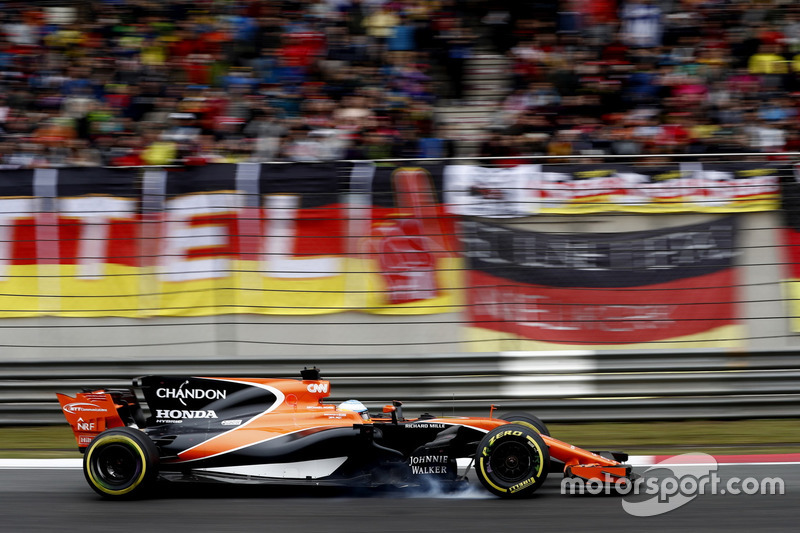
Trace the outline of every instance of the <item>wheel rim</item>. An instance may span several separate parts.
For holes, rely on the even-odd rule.
[[[530,477],[530,473],[534,464],[534,459],[528,448],[521,443],[512,441],[501,443],[492,453],[489,462],[489,470],[501,480],[508,483],[514,483]]]
[[[141,465],[138,459],[136,452],[129,447],[118,443],[114,443],[108,445],[97,451],[94,466],[95,473],[102,484],[111,487],[123,487],[129,484],[138,477],[141,472]]]

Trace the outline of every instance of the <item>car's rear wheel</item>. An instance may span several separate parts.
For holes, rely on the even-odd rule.
[[[550,436],[549,430],[544,422],[539,418],[529,413],[520,411],[518,412],[513,412],[500,416],[499,418],[508,422],[524,425],[530,427],[539,433],[545,435]]]
[[[85,476],[91,488],[104,497],[120,499],[142,497],[154,485],[157,477],[159,457],[155,444],[142,432],[132,428],[122,427],[108,430],[97,436],[86,450],[83,463]]]
[[[538,432],[524,425],[511,423],[494,429],[484,436],[477,448],[475,466],[478,478],[485,488],[495,495],[505,498],[522,498],[531,496],[544,482],[549,472],[549,454],[547,446]]]

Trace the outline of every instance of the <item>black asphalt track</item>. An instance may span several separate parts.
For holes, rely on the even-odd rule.
[[[91,491],[79,469],[35,470],[13,469],[0,470],[0,529],[3,533],[24,532],[246,532],[255,531],[280,533],[375,532],[473,532],[594,531],[598,532],[705,531],[798,531],[800,520],[800,464],[787,465],[742,465],[720,466],[719,474],[722,479],[780,477],[786,486],[784,495],[705,494],[668,513],[643,518],[631,516],[624,510],[619,496],[581,496],[561,494],[560,477],[554,473],[532,499],[517,501],[502,500],[489,496],[478,484],[463,494],[410,494],[402,492],[351,493],[341,491],[209,485],[198,486],[172,485],[161,488],[157,498],[127,502],[105,501]]]

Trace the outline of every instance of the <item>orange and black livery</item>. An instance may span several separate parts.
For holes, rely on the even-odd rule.
[[[331,392],[329,381],[321,379],[318,368],[301,370],[301,379],[147,376],[133,379],[134,388],[105,388],[83,391],[72,397],[58,393],[58,399],[84,458],[84,474],[91,488],[108,499],[146,496],[157,481],[199,483],[203,482],[368,487],[403,487],[428,486],[432,482],[450,487],[466,483],[472,473],[489,492],[505,499],[532,496],[551,472],[614,484],[631,478],[631,466],[624,464],[628,455],[618,452],[589,452],[551,437],[545,424],[534,415],[519,412],[487,417],[440,417],[424,414],[416,418],[404,418],[400,401],[393,401],[377,415],[370,415],[360,402],[325,403]]]

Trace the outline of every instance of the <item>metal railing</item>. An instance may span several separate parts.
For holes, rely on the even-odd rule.
[[[332,402],[356,397],[375,409],[392,400],[403,400],[408,414],[465,415],[484,414],[493,403],[503,410],[529,410],[547,421],[667,420],[673,419],[800,417],[800,355],[794,350],[753,353],[697,350],[686,352],[647,352],[619,353],[592,351],[556,352],[520,352],[363,357],[357,356],[315,356],[304,360],[300,358],[238,359],[189,361],[156,355],[118,362],[73,362],[43,360],[0,364],[0,425],[56,424],[64,422],[54,395],[58,392],[71,394],[85,388],[106,386],[129,387],[133,377],[148,374],[253,377],[298,377],[301,367],[315,365],[322,369],[324,378],[332,381]]]

